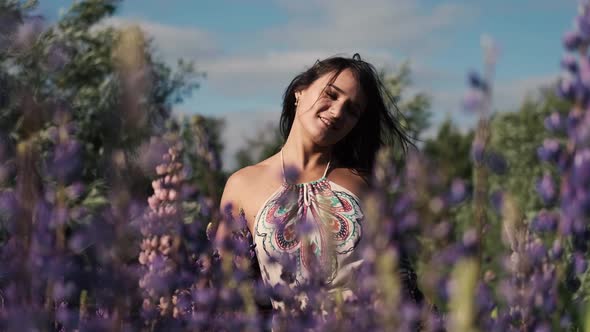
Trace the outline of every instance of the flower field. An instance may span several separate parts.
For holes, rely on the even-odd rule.
[[[537,97],[524,103],[517,112],[496,112],[494,106],[494,70],[503,64],[494,41],[483,38],[483,71],[468,73],[464,108],[479,118],[477,127],[463,134],[450,121],[441,125],[436,137],[424,140],[403,155],[395,144],[380,150],[372,177],[372,190],[363,200],[363,246],[359,248],[365,263],[355,276],[354,297],[328,289],[321,265],[314,266],[310,283],[293,288],[264,286],[245,219],[230,214],[231,207],[219,207],[220,196],[229,173],[222,168],[221,120],[201,115],[179,117],[171,109],[198,88],[206,75],[189,62],[180,61],[173,68],[159,59],[152,43],[139,28],[103,26],[98,23],[115,13],[120,1],[102,0],[77,1],[55,24],[33,14],[35,1],[0,0],[0,331],[426,331],[590,331],[590,102],[590,3],[582,3],[572,31],[564,30],[561,77]],[[383,80],[396,98],[404,127],[416,138],[427,127],[429,102],[426,96],[405,97],[409,72],[402,70],[396,74],[384,74]],[[246,165],[276,152],[281,143],[274,137],[248,142],[261,153],[253,156],[246,147],[239,156]],[[214,246],[213,239],[221,219],[232,220],[231,238]],[[285,281],[293,278],[295,263],[288,257],[280,257]],[[285,311],[272,313],[270,298],[285,302]]]

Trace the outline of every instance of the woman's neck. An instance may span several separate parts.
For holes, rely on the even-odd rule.
[[[301,172],[313,171],[317,169],[324,169],[331,158],[332,152],[331,147],[325,147],[319,146],[310,140],[306,140],[301,136],[292,131],[288,137],[282,149],[286,166],[287,165],[293,166]]]

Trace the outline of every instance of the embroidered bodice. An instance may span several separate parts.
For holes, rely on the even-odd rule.
[[[255,249],[264,283],[272,287],[281,284],[291,285],[304,283],[319,273],[329,287],[352,291],[350,283],[351,277],[362,262],[355,251],[361,238],[363,215],[358,197],[347,189],[326,178],[331,163],[329,162],[322,177],[315,181],[297,184],[288,183],[285,176],[282,149],[281,160],[283,172],[283,183],[264,203],[255,217],[254,234]],[[281,278],[282,268],[280,261],[284,261],[285,255],[293,262],[295,267],[292,280],[288,283]],[[279,303],[273,300],[273,307],[279,307]]]

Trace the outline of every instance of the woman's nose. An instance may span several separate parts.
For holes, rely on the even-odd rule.
[[[344,109],[345,107],[343,103],[335,103],[331,106],[330,110],[331,116],[337,119],[341,118],[344,112]]]

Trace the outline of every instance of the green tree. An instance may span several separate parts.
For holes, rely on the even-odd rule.
[[[278,128],[268,124],[267,127],[257,132],[255,137],[250,137],[246,138],[246,144],[235,153],[234,157],[236,161],[237,169],[239,169],[249,165],[255,164],[273,155],[279,151],[284,142],[282,137]]]
[[[540,179],[545,171],[556,171],[547,164],[540,161],[537,155],[537,148],[543,144],[544,139],[554,136],[544,128],[544,119],[551,113],[556,111],[565,115],[571,109],[571,105],[556,96],[551,89],[540,89],[540,95],[536,98],[528,98],[519,108],[517,112],[498,113],[491,123],[492,135],[489,148],[500,152],[507,161],[508,168],[506,175],[491,175],[490,180],[490,186],[492,190],[502,190],[510,192],[516,199],[522,211],[529,216],[540,210],[544,206],[535,189],[536,182]]]
[[[26,40],[16,41],[0,52],[0,81],[4,82],[7,93],[3,96],[4,102],[0,104],[0,129],[9,135],[13,143],[32,138],[43,140],[45,130],[52,126],[52,121],[56,113],[65,111],[76,126],[76,139],[83,143],[83,177],[86,183],[110,176],[113,153],[122,154],[127,164],[131,164],[129,153],[148,137],[163,130],[165,121],[170,115],[171,107],[198,86],[197,79],[199,74],[193,68],[193,64],[180,61],[175,71],[153,56],[153,47],[138,28],[116,29],[112,27],[100,27],[99,22],[116,11],[119,1],[90,0],[75,2],[66,14],[45,30],[36,27],[44,23],[40,19],[29,14],[36,2],[32,1],[27,7],[22,7],[17,1],[1,0],[0,5],[4,16],[14,20],[14,28],[6,31],[7,36],[14,36],[19,26],[30,25],[32,30],[39,29],[38,34],[33,34]]]
[[[555,172],[552,166],[541,162],[537,156],[537,148],[542,145],[544,139],[553,136],[544,127],[544,118],[555,111],[566,115],[570,105],[559,98],[549,89],[541,88],[539,96],[526,99],[515,112],[496,112],[490,121],[491,135],[487,149],[501,155],[505,161],[507,166],[505,172],[488,174],[488,182],[490,191],[489,204],[494,205],[497,199],[501,200],[502,194],[509,195],[517,205],[523,221],[530,221],[544,206],[535,188],[536,183],[545,171]],[[498,271],[501,263],[494,259],[507,248],[498,239],[502,238],[502,217],[499,210],[490,207],[486,214],[487,223],[483,237],[483,251],[482,256],[484,264],[483,270]],[[455,223],[457,233],[461,235],[464,230],[473,226],[474,213],[472,204],[462,204],[453,213],[452,219]]]
[[[5,205],[0,212],[0,241],[11,238],[24,247],[24,253],[35,244],[33,231],[44,223],[36,221],[36,207],[45,204],[67,211],[62,222],[47,231],[48,243],[55,243],[55,250],[79,261],[82,271],[97,276],[109,273],[110,280],[124,280],[125,264],[136,264],[139,245],[136,241],[137,230],[129,226],[137,214],[132,199],[147,199],[150,179],[137,170],[136,151],[150,136],[164,134],[166,120],[170,117],[171,107],[198,86],[199,75],[191,64],[180,61],[175,71],[153,56],[153,46],[137,26],[119,29],[99,24],[103,19],[115,13],[119,0],[92,0],[78,1],[55,23],[47,27],[41,17],[31,15],[36,1],[0,0],[0,158],[0,194],[14,194],[19,203],[17,218],[11,218]],[[77,279],[81,294],[68,305],[80,307],[80,313],[87,309],[96,311],[96,298],[112,291]],[[29,280],[9,280],[0,277],[0,287],[19,282],[29,292],[37,292],[34,299],[46,299],[46,306],[53,307],[52,288],[57,279],[40,280],[39,286],[47,289],[39,292],[31,287]],[[130,284],[125,294],[116,294],[117,310],[127,316],[137,315],[137,300],[133,298],[135,284]],[[76,250],[71,247],[69,236],[92,231],[94,226],[109,234],[109,240],[87,237]],[[76,168],[76,174],[70,178],[53,174],[57,168]],[[113,254],[110,260],[104,260],[98,248]],[[30,267],[22,265],[24,276]]]
[[[388,105],[393,110],[396,106],[403,116],[401,124],[415,140],[420,140],[421,136],[431,125],[430,121],[431,115],[430,109],[431,105],[431,100],[429,96],[422,92],[417,93],[411,96],[406,95],[408,89],[412,84],[411,75],[411,71],[409,62],[403,62],[396,72],[390,73],[381,70],[380,77],[385,86],[387,91],[394,99],[396,105]]]
[[[450,179],[459,178],[464,180],[468,183],[471,183],[472,173],[472,164],[469,157],[474,134],[472,129],[464,135],[448,117],[440,126],[437,134],[435,138],[427,139],[424,144],[422,150],[431,162],[437,165]]]
[[[180,120],[180,134],[184,143],[189,165],[191,166],[191,175],[188,181],[203,191],[208,196],[217,201],[221,198],[222,191],[225,178],[222,170],[221,157],[223,150],[223,144],[221,138],[221,133],[225,124],[224,120],[200,115],[194,115],[190,117]]]

